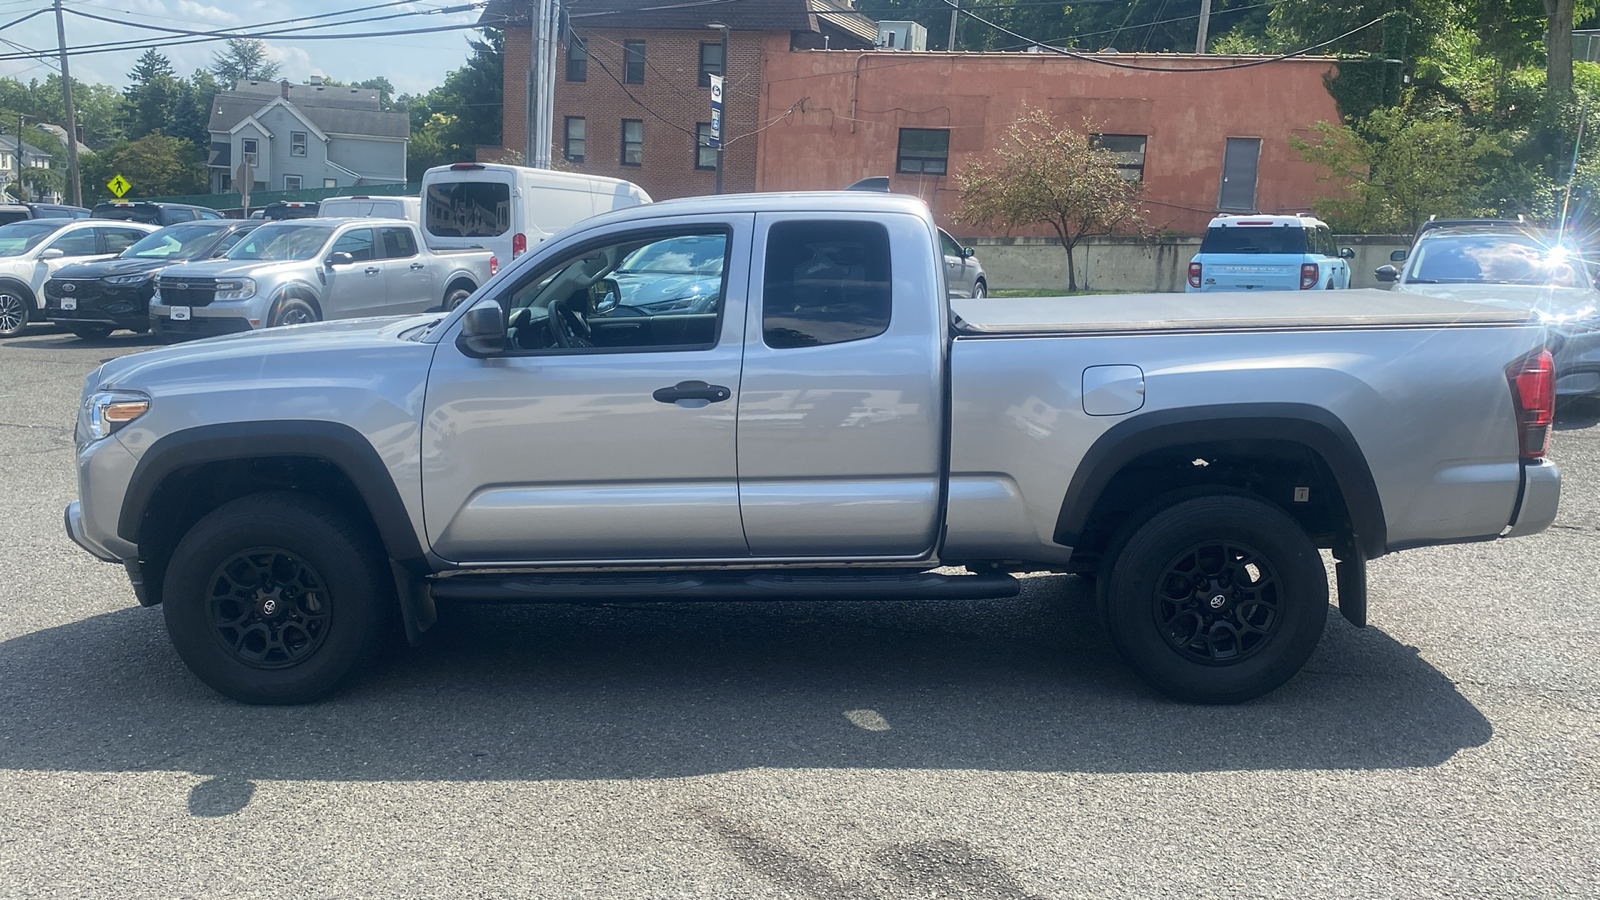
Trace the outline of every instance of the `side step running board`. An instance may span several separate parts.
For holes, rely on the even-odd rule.
[[[935,573],[897,574],[786,574],[762,573],[747,575],[664,574],[660,575],[528,575],[494,576],[461,575],[434,580],[430,585],[432,597],[442,601],[504,603],[615,601],[806,600],[967,600],[1015,597],[1021,589],[1018,580],[1007,574],[944,575]]]

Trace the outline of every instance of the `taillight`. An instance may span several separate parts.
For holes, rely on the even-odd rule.
[[[1303,263],[1300,272],[1300,282],[1299,286],[1301,290],[1307,290],[1316,286],[1320,279],[1320,272],[1318,264],[1314,263]]]
[[[498,273],[498,258],[492,254],[489,263],[489,274],[492,276]]]
[[[1199,262],[1190,262],[1188,268],[1188,283],[1191,287],[1200,288],[1202,277],[1202,264]]]
[[[1555,400],[1553,356],[1548,349],[1527,356],[1510,365],[1506,371],[1518,424],[1519,453],[1522,458],[1532,460],[1542,459],[1548,450],[1554,413]]]
[[[516,233],[512,240],[512,250],[514,259],[527,250],[527,241],[526,236],[522,233]]]

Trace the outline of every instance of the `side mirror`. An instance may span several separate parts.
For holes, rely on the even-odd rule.
[[[590,307],[594,315],[605,315],[620,305],[621,291],[619,283],[615,279],[607,277],[600,280],[590,287]]]
[[[1345,247],[1347,248],[1341,248],[1338,253],[1339,258],[1347,260],[1354,259],[1355,255],[1353,248]]]
[[[498,301],[491,298],[482,300],[470,307],[463,316],[460,330],[455,343],[464,355],[475,358],[488,358],[504,352],[506,344],[506,323],[505,314]]]
[[[1384,283],[1392,283],[1397,281],[1399,276],[1398,270],[1393,265],[1383,265],[1374,270],[1374,274],[1377,280]]]
[[[962,258],[967,259],[971,258],[975,256],[975,249],[971,247],[962,247]]]
[[[66,255],[64,250],[54,247],[43,250],[38,257],[43,260],[50,260],[62,258]]]
[[[1408,250],[1401,249],[1403,250],[1396,250],[1391,252],[1389,257],[1392,262],[1404,262],[1408,257]]]
[[[354,258],[351,253],[341,251],[332,253],[325,262],[329,266],[348,265],[354,263]]]

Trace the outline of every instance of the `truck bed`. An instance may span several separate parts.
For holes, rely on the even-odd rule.
[[[1120,294],[1115,295],[953,300],[956,333],[969,336],[1183,331],[1298,330],[1338,327],[1392,327],[1517,324],[1531,321],[1526,311],[1375,289],[1306,291]]]

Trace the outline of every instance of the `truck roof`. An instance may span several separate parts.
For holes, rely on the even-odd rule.
[[[308,217],[304,218],[269,220],[263,225],[283,224],[288,225],[321,225],[333,227],[344,225],[356,225],[369,227],[376,224],[387,225],[408,225],[415,228],[417,224],[407,219],[387,217]]]
[[[1225,215],[1213,217],[1207,228],[1247,226],[1287,226],[1304,228],[1325,225],[1321,220],[1309,215]]]
[[[908,213],[932,221],[931,214],[926,203],[910,195],[838,190],[834,191],[730,194],[673,199],[601,213],[580,223],[584,227],[623,221],[636,221],[659,217],[736,212],[799,212]]]

